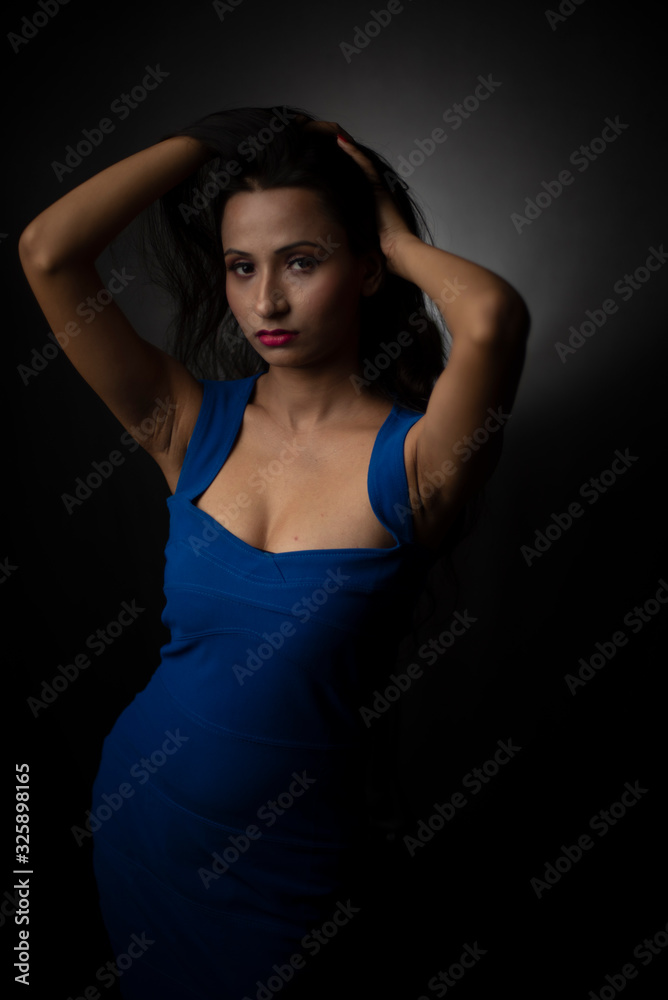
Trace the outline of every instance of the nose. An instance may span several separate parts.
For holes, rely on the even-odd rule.
[[[268,272],[264,277],[259,279],[256,289],[255,311],[259,317],[268,317],[277,314],[284,314],[287,310],[288,306],[285,292],[276,280],[275,276]]]

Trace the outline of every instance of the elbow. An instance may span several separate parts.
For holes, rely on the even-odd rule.
[[[63,263],[49,245],[42,227],[37,220],[33,220],[21,233],[18,242],[18,253],[24,272],[51,274],[55,273]]]
[[[48,256],[44,251],[43,241],[41,240],[37,225],[33,221],[24,229],[20,235],[18,243],[18,251],[20,260],[23,267],[24,271],[29,270],[48,269]]]
[[[531,319],[525,300],[509,285],[501,291],[491,295],[481,308],[473,336],[478,343],[487,344],[524,344],[528,337],[531,324]]]

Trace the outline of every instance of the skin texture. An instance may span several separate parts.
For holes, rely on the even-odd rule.
[[[376,253],[357,258],[350,252],[345,231],[326,214],[313,190],[294,188],[237,193],[228,200],[222,220],[222,240],[226,263],[226,292],[229,305],[250,345],[272,367],[260,382],[266,406],[271,401],[279,421],[286,426],[302,429],[314,427],[337,411],[358,410],[362,401],[349,377],[358,373],[359,304],[361,296],[374,294],[382,276],[380,259]],[[295,339],[281,346],[264,345],[257,337],[258,330],[282,328],[299,332]],[[278,253],[279,249],[300,241],[299,245]]]
[[[271,461],[281,443],[276,434],[299,433],[303,450],[278,487],[254,501],[234,530],[256,547],[278,551],[306,534],[308,541],[295,547],[358,545],[386,545],[369,505],[364,484],[370,446],[388,411],[387,401],[356,390],[349,376],[359,373],[356,357],[360,298],[376,291],[383,261],[377,254],[353,258],[344,235],[307,190],[241,192],[230,198],[222,221],[223,246],[245,251],[248,267],[232,257],[237,269],[224,275],[231,306],[245,335],[272,367],[256,383],[240,436],[223,470],[200,501],[216,503],[242,489],[258,463]],[[94,262],[104,248],[141,210],[206,161],[210,154],[196,139],[174,136],[112,165],[49,205],[23,232],[18,246],[25,274],[52,330],[67,333],[63,349],[74,366],[120,422],[156,461],[174,492],[202,399],[202,386],[183,365],[139,336],[114,300],[73,334],[81,303],[98,294],[103,286]],[[433,387],[425,413],[406,433],[404,455],[416,540],[426,545],[438,545],[462,506],[490,476],[500,456],[503,434],[521,376],[529,324],[525,303],[506,281],[482,266],[424,242],[409,232],[369,160],[354,144],[335,137],[343,129],[335,122],[310,122],[304,127],[325,130],[365,173],[375,188],[379,242],[387,270],[418,286],[438,307],[453,339],[447,366]],[[258,329],[279,327],[300,330],[296,340],[279,348],[254,342]],[[321,247],[295,247],[288,259],[274,250],[305,238]],[[297,255],[316,257],[318,267],[294,262]],[[166,420],[153,419],[159,400]],[[154,428],[146,434],[136,429],[144,421]],[[338,506],[323,506],[325,497],[338,499]]]
[[[395,541],[377,519],[368,499],[367,474],[373,441],[392,405],[370,392],[358,393],[350,376],[359,373],[358,350],[360,298],[377,290],[383,272],[378,253],[356,258],[349,250],[346,234],[327,214],[313,191],[295,188],[238,193],[229,199],[223,215],[221,233],[226,262],[226,294],[231,309],[249,343],[271,366],[257,381],[245,411],[239,434],[225,464],[195,503],[242,540],[264,551],[280,552],[312,548],[388,547]],[[281,346],[266,345],[257,339],[258,330],[297,330],[295,339]],[[251,505],[230,503],[230,499],[251,495]],[[261,478],[268,467],[276,473]]]

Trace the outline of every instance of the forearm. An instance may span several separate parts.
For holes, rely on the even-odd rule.
[[[453,337],[464,334],[486,339],[490,337],[504,334],[512,336],[526,332],[527,322],[526,306],[517,292],[506,281],[484,267],[424,242],[415,236],[409,234],[395,244],[390,266],[392,272],[417,285],[436,305]]]
[[[103,170],[59,199],[32,220],[21,235],[19,247],[24,266],[28,263],[47,271],[54,271],[72,264],[94,261],[111,241],[147,206],[193,172],[212,155],[204,146],[194,139],[180,136],[167,139],[122,160]]]

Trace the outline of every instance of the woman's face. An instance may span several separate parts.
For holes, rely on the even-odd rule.
[[[235,193],[226,203],[222,221],[222,239],[226,270],[226,295],[231,310],[252,347],[270,364],[280,366],[315,366],[336,364],[357,372],[360,296],[372,294],[380,283],[381,267],[379,255],[371,254],[361,258],[354,257],[350,251],[345,231],[326,213],[314,191],[297,187]],[[263,343],[258,337],[259,332],[280,329],[297,333],[279,346]]]

